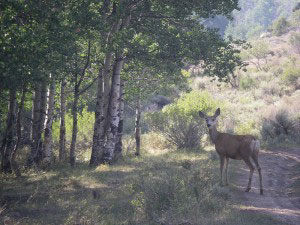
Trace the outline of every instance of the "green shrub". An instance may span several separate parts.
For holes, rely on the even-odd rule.
[[[298,53],[300,54],[300,33],[293,33],[290,37],[289,41],[292,46],[297,52]]]
[[[254,134],[255,132],[256,124],[254,120],[246,120],[248,121],[243,121],[235,126],[235,133],[238,134]]]
[[[147,152],[152,153],[152,154],[156,152],[156,150],[159,150],[161,152],[162,149],[170,149],[170,144],[162,134],[157,132],[148,132],[144,134],[143,133],[141,137],[142,141],[141,142],[142,146],[141,148]]]
[[[300,131],[299,122],[300,120],[292,114],[290,113],[285,109],[280,109],[275,113],[273,118],[264,118],[262,126],[261,134],[264,141],[271,143],[275,143],[277,142],[282,143],[290,141],[297,142],[299,142],[299,137]]]
[[[282,76],[281,74],[281,78],[287,85],[291,85],[296,87],[297,88],[299,86],[298,81],[299,83],[300,73],[300,68],[295,67],[291,65],[284,69]]]
[[[252,88],[256,87],[256,84],[255,80],[251,77],[247,75],[248,76],[244,76],[240,78],[240,88],[244,90],[248,90]]]
[[[196,148],[200,147],[200,140],[205,131],[204,121],[199,119],[198,111],[200,110],[211,113],[217,108],[218,102],[213,99],[211,95],[206,92],[193,91],[189,93],[184,95],[172,104],[169,105],[163,108],[162,112],[150,113],[146,115],[146,119],[149,125],[150,129],[161,132],[166,138],[170,142],[175,145],[180,149],[185,148],[189,149]]]
[[[287,20],[283,17],[281,17],[279,18],[273,22],[272,27],[272,29],[273,35],[280,36],[286,33],[287,33],[288,30],[290,25],[289,24]]]

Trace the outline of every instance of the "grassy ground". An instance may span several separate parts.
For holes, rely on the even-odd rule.
[[[205,224],[281,224],[267,216],[248,213],[240,214],[239,205],[232,205],[230,193],[235,187],[221,188],[218,184],[219,161],[206,152],[165,151],[155,154],[147,154],[140,158],[126,157],[117,165],[113,166],[102,165],[96,168],[89,168],[87,163],[78,164],[76,168],[71,170],[68,165],[58,165],[48,172],[36,171],[29,171],[20,178],[15,178],[9,175],[1,175],[0,188],[0,199],[1,203],[0,214],[0,224]]]

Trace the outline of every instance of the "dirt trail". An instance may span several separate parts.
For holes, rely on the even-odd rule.
[[[263,197],[259,193],[259,180],[257,170],[255,170],[252,181],[252,190],[248,193],[244,192],[248,181],[249,170],[243,161],[235,162],[236,176],[234,183],[238,190],[234,191],[234,199],[237,204],[242,205],[240,209],[243,210],[256,212],[270,215],[275,218],[282,221],[283,224],[287,224],[300,225],[300,196],[294,197],[291,196],[289,187],[293,181],[290,177],[295,173],[294,170],[297,165],[299,169],[300,159],[300,149],[282,149],[261,150],[259,160],[259,162],[262,168],[264,192]]]

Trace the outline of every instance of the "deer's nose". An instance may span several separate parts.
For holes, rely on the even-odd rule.
[[[212,124],[207,124],[207,127],[210,127],[211,125]]]

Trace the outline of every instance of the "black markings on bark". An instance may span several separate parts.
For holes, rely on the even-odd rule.
[[[121,133],[123,130],[123,120],[120,120],[119,123],[118,129],[118,133]]]

